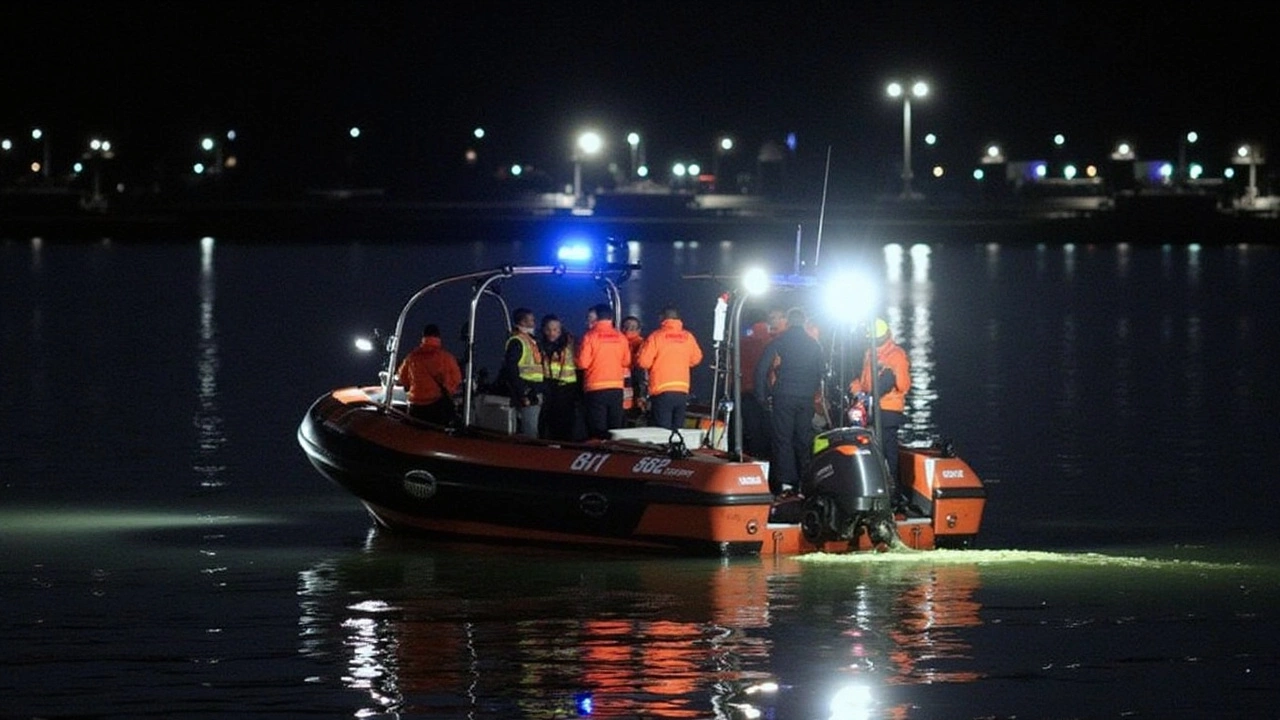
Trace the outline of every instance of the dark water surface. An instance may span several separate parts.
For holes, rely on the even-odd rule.
[[[357,503],[309,468],[293,434],[308,404],[331,387],[374,380],[377,362],[349,351],[353,335],[391,326],[407,293],[440,274],[546,257],[536,244],[252,246],[193,240],[159,245],[0,242],[0,717],[767,718],[1280,718],[1280,548],[1274,515],[1279,504],[1280,331],[1280,249],[1264,246],[990,246],[968,242],[927,247],[828,246],[821,265],[868,263],[885,284],[885,313],[914,361],[910,435],[945,434],[988,484],[988,508],[977,551],[859,558],[660,559],[431,542],[376,534]],[[628,310],[648,320],[674,299],[699,337],[710,336],[715,288],[681,275],[737,272],[751,260],[791,269],[793,244],[781,242],[653,243],[630,250],[646,267],[623,291]],[[592,293],[511,299],[564,317],[576,333]],[[438,309],[443,328],[461,322]]]

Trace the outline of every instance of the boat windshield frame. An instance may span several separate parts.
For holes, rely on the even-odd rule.
[[[727,409],[730,413],[743,407],[741,358],[742,318],[744,307],[751,302],[759,302],[759,298],[744,287],[744,276],[686,275],[685,279],[710,280],[727,285],[722,295],[726,302],[723,319],[717,318],[713,350],[718,356],[723,348],[725,368],[714,375],[710,405],[713,413]],[[827,327],[830,331],[819,341],[823,351],[825,367],[821,390],[824,410],[828,410],[829,397],[839,395],[841,401],[835,409],[840,416],[825,418],[832,428],[842,424],[849,400],[843,390],[860,371],[864,356],[871,348],[868,335],[871,330],[865,318]],[[785,292],[813,292],[821,289],[823,280],[815,275],[796,274],[767,276],[769,289]],[[732,422],[729,438],[729,453],[740,457],[744,451],[743,426],[742,422]],[[872,373],[872,396],[878,398],[877,373]],[[879,434],[879,413],[874,413],[873,433]],[[719,382],[722,374],[725,382]]]
[[[465,282],[473,284],[468,310],[465,358],[463,365],[463,394],[462,427],[471,426],[474,391],[474,366],[477,311],[482,298],[487,295],[499,299],[509,323],[509,314],[500,295],[493,290],[495,283],[517,276],[567,277],[594,281],[604,289],[614,313],[615,325],[619,322],[621,311],[621,295],[618,287],[640,268],[640,264],[608,262],[586,267],[573,266],[565,264],[511,265],[443,277],[422,287],[411,295],[399,313],[393,333],[387,341],[387,365],[383,380],[381,410],[386,413],[392,406],[400,344],[406,320],[413,307],[426,296],[439,289]]]

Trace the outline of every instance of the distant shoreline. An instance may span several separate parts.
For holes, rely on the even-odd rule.
[[[535,201],[418,202],[389,200],[376,196],[338,194],[288,202],[193,202],[104,210],[0,204],[0,239],[13,242],[38,237],[53,241],[92,242],[106,238],[128,242],[164,242],[208,235],[247,242],[440,242],[539,237],[571,228],[629,240],[726,240],[763,237],[793,240],[798,232],[811,241],[820,232],[834,241],[1062,243],[1113,242],[1230,244],[1248,242],[1280,243],[1280,218],[1270,197],[1252,211],[1220,210],[1202,197],[1160,196],[1126,198],[1116,203],[1097,198],[1067,198],[992,202],[884,201],[843,205],[791,204],[731,196],[675,199],[597,196],[589,209]]]

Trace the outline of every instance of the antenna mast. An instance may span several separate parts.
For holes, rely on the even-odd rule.
[[[831,145],[828,146],[824,173],[824,180],[817,234],[814,265],[816,269],[819,262],[821,247],[822,233],[827,195],[831,154]]]

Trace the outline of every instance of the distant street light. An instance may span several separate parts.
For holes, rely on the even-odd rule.
[[[1122,140],[1116,143],[1110,156],[1112,160],[1121,161],[1127,161],[1136,159],[1136,149],[1132,142]]]
[[[603,148],[603,139],[596,131],[586,131],[579,136],[575,144],[575,150],[573,155],[574,167],[574,193],[575,205],[580,203],[583,196],[582,192],[581,169],[582,162],[586,157],[595,155]]]
[[[106,201],[101,192],[101,173],[103,160],[114,158],[114,154],[110,141],[98,138],[92,138],[89,143],[88,149],[84,154],[83,159],[92,162],[93,170],[93,190],[91,198],[82,204],[88,209],[99,210],[105,210],[107,206]]]
[[[715,179],[715,188],[718,192],[721,186],[720,179],[721,165],[722,157],[731,151],[734,146],[734,142],[732,138],[725,136],[719,139],[713,149],[713,163],[712,174]]]
[[[32,129],[31,134],[32,139],[42,144],[41,161],[39,167],[39,171],[45,179],[49,178],[51,173],[51,152],[49,139],[43,129],[38,127]]]
[[[630,148],[630,177],[634,178],[639,175],[640,164],[639,159],[639,147],[641,139],[639,133],[632,132],[627,135],[627,141]]]
[[[221,174],[224,165],[222,144],[211,137],[207,136],[201,139],[200,146],[203,151],[208,152],[212,152],[214,156],[214,163],[209,169],[211,174]]]
[[[1195,144],[1198,140],[1198,133],[1194,131],[1190,131],[1180,138],[1179,147],[1178,176],[1179,182],[1184,184],[1192,177],[1187,164],[1187,150],[1189,145]]]
[[[1240,144],[1232,158],[1232,164],[1248,165],[1249,169],[1248,183],[1243,203],[1247,206],[1253,206],[1256,202],[1258,195],[1258,190],[1256,182],[1256,166],[1264,161],[1259,147],[1251,144]]]
[[[928,94],[929,89],[927,84],[922,81],[916,81],[911,87],[909,92],[899,82],[890,82],[886,89],[887,94],[893,98],[903,98],[903,168],[902,172],[903,186],[902,198],[907,199],[914,198],[911,188],[912,173],[911,162],[911,96],[922,98]]]

